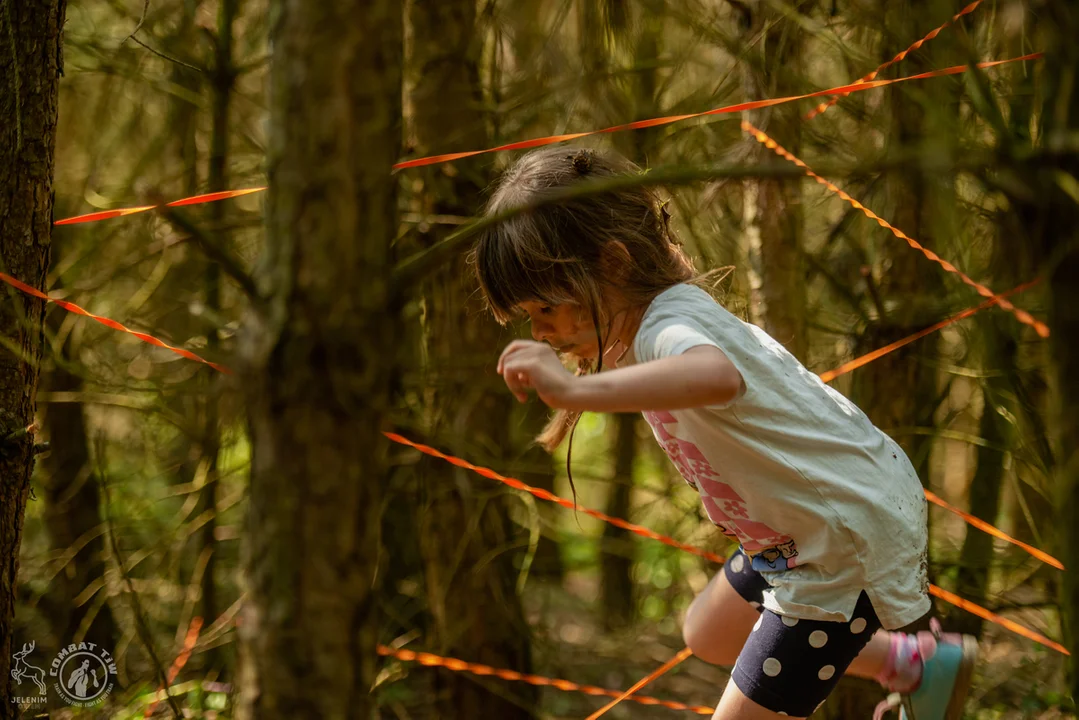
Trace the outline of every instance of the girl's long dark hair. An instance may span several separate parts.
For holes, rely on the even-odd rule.
[[[547,204],[515,215],[489,228],[479,237],[471,256],[482,291],[495,318],[503,324],[520,315],[518,304],[529,300],[551,305],[573,302],[581,305],[594,321],[599,339],[598,362],[577,359],[577,374],[601,371],[604,353],[610,349],[610,315],[602,305],[605,290],[614,290],[634,307],[645,307],[656,295],[677,284],[700,281],[700,277],[672,234],[665,205],[653,188],[641,186]],[[503,175],[486,208],[486,215],[496,215],[516,207],[532,205],[546,194],[588,179],[641,173],[640,167],[613,151],[553,147],[536,150],[524,155]],[[551,453],[569,434],[571,438],[566,467],[569,474],[572,435],[581,414],[558,409],[535,441]]]

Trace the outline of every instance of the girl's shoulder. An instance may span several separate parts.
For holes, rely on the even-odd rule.
[[[649,305],[642,318],[642,324],[681,317],[691,319],[697,322],[742,323],[740,319],[729,311],[707,291],[696,285],[684,283],[668,288],[656,296]]]

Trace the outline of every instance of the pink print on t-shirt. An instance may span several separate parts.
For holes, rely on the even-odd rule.
[[[797,548],[792,538],[776,532],[766,524],[751,520],[744,501],[731,486],[719,480],[720,476],[695,444],[676,436],[678,421],[670,412],[643,412],[644,416],[661,446],[689,485],[699,492],[708,518],[725,534],[739,541],[744,551],[752,557],[755,568],[760,570],[792,569],[796,564]]]

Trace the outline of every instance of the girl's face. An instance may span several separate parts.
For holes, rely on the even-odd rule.
[[[584,307],[575,303],[565,303],[557,305],[550,305],[536,301],[524,301],[518,305],[530,318],[532,336],[537,341],[546,342],[560,353],[569,353],[585,359],[597,359],[599,352],[598,334],[590,315]]]

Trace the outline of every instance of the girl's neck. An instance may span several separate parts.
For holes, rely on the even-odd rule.
[[[605,364],[615,367],[625,356],[631,348],[645,310],[647,306],[638,306],[625,309],[615,315],[612,330],[612,340],[609,351],[605,356]]]

